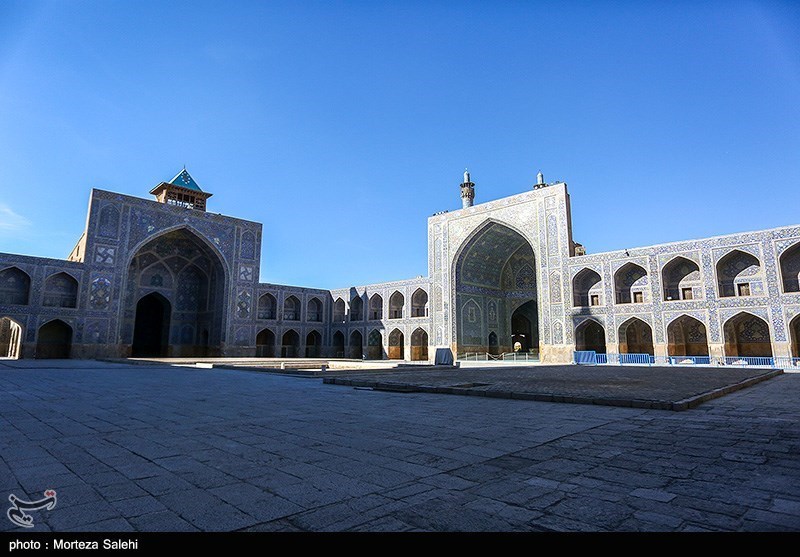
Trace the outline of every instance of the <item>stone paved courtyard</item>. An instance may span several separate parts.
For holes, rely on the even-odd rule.
[[[51,511],[32,511],[37,530],[530,530],[800,530],[800,374],[786,374],[683,412],[414,393],[392,393],[322,385],[321,380],[233,370],[210,370],[70,361],[0,362],[0,483],[3,501],[11,494],[33,498],[49,487],[58,490],[58,505]],[[0,529],[20,531],[3,517]]]

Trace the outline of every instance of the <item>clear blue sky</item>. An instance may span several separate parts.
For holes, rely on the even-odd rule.
[[[800,2],[787,2],[281,2],[0,1],[0,251],[65,258],[84,227],[89,189],[95,187],[145,197],[152,186],[173,176],[184,164],[203,188],[212,192],[211,211],[264,222],[261,280],[325,288],[399,279],[427,273],[426,217],[437,211],[458,208],[460,175],[467,165],[477,186],[476,203],[528,190],[540,168],[548,181],[560,179],[569,183],[575,239],[594,252],[800,223]]]

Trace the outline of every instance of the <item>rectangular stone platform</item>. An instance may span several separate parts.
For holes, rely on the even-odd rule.
[[[704,402],[755,384],[781,374],[783,370],[761,369],[708,368],[695,367],[688,369],[671,367],[639,366],[599,366],[589,367],[566,366],[502,367],[394,372],[386,371],[324,378],[324,383],[382,390],[452,394],[530,400],[659,409],[679,411],[695,407]]]

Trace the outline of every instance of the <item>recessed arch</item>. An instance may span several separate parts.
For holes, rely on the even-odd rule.
[[[683,256],[676,256],[663,266],[662,274],[663,299],[667,301],[686,300],[690,300],[695,298],[694,292],[695,288],[699,288],[701,284],[700,270],[697,263]]]
[[[490,331],[488,338],[488,353],[492,355],[499,355],[499,345],[497,333],[494,331]]]
[[[158,244],[165,239],[186,238],[196,242],[205,250],[207,250],[225,265],[228,262],[225,256],[214,243],[204,236],[204,234],[189,224],[182,224],[174,226],[165,228],[155,236],[145,238],[134,245],[129,252],[133,254],[129,261],[129,266],[144,248]],[[173,252],[178,253],[179,249]]]
[[[719,260],[716,266],[719,297],[746,297],[752,295],[753,285],[753,278],[761,274],[761,264],[758,258],[753,255],[740,250],[734,249]]]
[[[351,332],[349,340],[349,357],[352,359],[362,359],[364,354],[363,351],[363,336],[361,332],[357,330]]]
[[[341,331],[337,331],[333,333],[332,342],[332,347],[333,357],[338,358],[345,358],[345,339],[344,335]]]
[[[315,358],[321,356],[322,338],[320,333],[316,330],[312,330],[307,334],[306,339],[306,357],[311,357]]]
[[[307,308],[307,320],[310,322],[323,322],[323,305],[321,300],[317,297],[313,297],[308,301]]]
[[[363,300],[360,296],[356,295],[351,299],[350,306],[350,321],[363,321]]]
[[[602,304],[603,287],[601,275],[594,270],[589,268],[584,268],[576,274],[572,281],[573,297],[573,303],[574,307],[598,306]]]
[[[800,292],[800,241],[783,252],[779,258],[783,290],[786,293],[793,293]]]
[[[284,299],[283,314],[283,319],[286,321],[299,321],[301,314],[301,304],[299,299],[295,295],[291,295]]]
[[[98,228],[97,230],[98,236],[109,238],[117,238],[120,218],[120,213],[117,207],[113,205],[107,205],[100,210],[98,221]]]
[[[792,319],[789,324],[789,329],[791,341],[791,353],[794,358],[800,358],[800,314]]]
[[[272,320],[276,318],[277,299],[270,293],[264,293],[259,297],[257,305],[257,319],[262,320]]]
[[[65,272],[59,272],[45,278],[42,306],[47,307],[77,308],[78,282],[73,276]]]
[[[0,305],[28,305],[29,301],[30,287],[31,280],[29,275],[24,271],[17,267],[14,266],[3,269],[0,273]]]
[[[378,329],[374,329],[368,334],[367,345],[367,358],[371,360],[380,360],[384,358],[383,343],[383,337],[381,333]]]
[[[620,354],[645,354],[654,355],[654,350],[652,330],[649,324],[642,320],[634,317],[627,320],[620,325],[618,333]]]
[[[429,337],[427,331],[420,327],[412,331],[411,342],[411,361],[428,361],[428,345]]]
[[[22,355],[22,341],[24,337],[24,331],[21,323],[9,317],[3,316],[0,319],[0,358],[19,359]]]
[[[763,319],[748,312],[740,312],[726,321],[723,326],[725,355],[729,357],[769,357],[773,355],[772,351],[771,336],[768,323]]]
[[[404,301],[404,297],[402,293],[398,291],[394,291],[390,297],[389,302],[389,319],[400,319],[403,317]]]
[[[299,356],[300,340],[299,334],[294,329],[290,329],[283,333],[281,344],[281,357],[291,358]]]
[[[668,323],[667,327],[668,355],[673,356],[709,356],[709,351],[706,327],[704,323],[693,317],[686,315],[682,315]]]
[[[404,333],[399,329],[395,328],[389,335],[389,349],[388,358],[394,360],[404,360]]]
[[[335,300],[333,307],[333,321],[336,323],[345,323],[346,305],[343,299],[340,297]]]
[[[496,227],[504,229],[514,233],[530,244],[524,232],[516,227],[512,224],[492,218],[487,218],[472,230],[462,242],[456,251],[453,260],[453,266],[452,270],[455,274],[458,262],[466,250],[470,247],[474,240],[483,235],[488,231]],[[532,249],[535,257],[535,250]]]
[[[537,274],[538,268],[533,246],[526,236],[512,226],[489,219],[475,229],[464,241],[456,251],[452,266],[454,291],[453,317],[456,325],[456,349],[458,354],[471,353],[485,353],[491,351],[488,342],[490,330],[497,335],[498,347],[491,349],[506,352],[513,350],[515,334],[525,334],[526,347],[539,350],[539,319]],[[523,333],[515,330],[515,324],[523,323],[521,319],[514,319],[515,310],[528,302],[525,318],[530,322]]]
[[[256,357],[262,357],[271,358],[275,356],[275,351],[276,337],[274,332],[268,328],[260,330],[256,337]]]
[[[71,326],[59,319],[54,319],[42,325],[38,331],[35,358],[40,359],[66,359],[70,357],[73,334],[73,330]]]
[[[383,317],[383,299],[380,294],[375,293],[377,294],[373,294],[369,301],[369,320],[381,320]]]
[[[647,297],[646,290],[648,277],[647,272],[642,266],[632,262],[628,262],[619,268],[614,274],[615,295],[617,304],[644,303]]]
[[[412,295],[411,304],[412,317],[426,317],[428,314],[428,293],[422,288],[417,288]]]
[[[220,354],[228,320],[227,289],[228,280],[225,259],[216,246],[192,227],[183,225],[166,229],[155,236],[139,242],[132,252],[124,282],[124,304],[126,308],[120,329],[122,343],[133,347],[136,328],[136,306],[144,295],[157,291],[168,301],[171,313],[166,341],[157,350],[172,357],[215,356]],[[239,316],[250,316],[252,309],[248,298],[239,309]],[[95,295],[93,289],[88,303],[91,307]]]
[[[576,350],[581,351],[594,351],[600,354],[606,353],[606,339],[605,330],[602,324],[593,319],[587,319],[578,324],[575,330],[575,336]]]

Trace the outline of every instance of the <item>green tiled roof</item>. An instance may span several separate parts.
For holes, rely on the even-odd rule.
[[[203,191],[191,176],[185,168],[175,176],[169,183],[175,185],[199,192]]]

